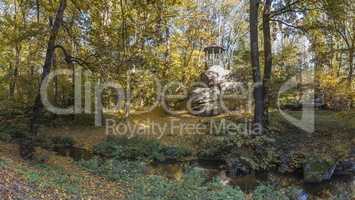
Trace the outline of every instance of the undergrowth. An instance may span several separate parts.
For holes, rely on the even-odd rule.
[[[133,192],[127,196],[128,200],[196,200],[241,200],[245,199],[244,194],[239,188],[233,188],[229,186],[223,186],[217,179],[208,184],[206,177],[201,170],[197,169],[193,169],[185,174],[181,181],[172,181],[160,176],[150,176],[144,177],[136,181],[133,187]]]
[[[180,147],[172,146],[166,146],[161,144],[159,140],[153,139],[148,139],[141,137],[135,137],[131,138],[125,137],[111,137],[99,144],[94,147],[94,153],[102,157],[107,158],[112,158],[124,160],[131,160],[154,161],[163,161],[171,159],[178,160],[191,155],[191,150]]]

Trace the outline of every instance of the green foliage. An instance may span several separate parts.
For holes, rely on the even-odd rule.
[[[161,148],[160,151],[164,156],[165,158],[170,159],[179,160],[186,157],[190,156],[193,153],[190,150],[182,147],[171,146],[173,147],[167,146],[165,146]]]
[[[49,187],[56,188],[60,188],[69,193],[73,194],[77,194],[80,189],[80,179],[81,178],[76,175],[69,174],[62,168],[49,166],[45,164],[37,164],[34,169],[29,169],[21,167],[21,168],[17,170],[22,174],[23,174],[26,180],[32,184],[34,184],[44,189]]]
[[[222,190],[217,191],[209,192],[209,194],[207,198],[209,200],[241,200],[245,199],[244,194],[241,190],[232,188],[233,187],[229,187],[225,186]]]
[[[76,142],[75,141],[72,137],[66,136],[58,136],[52,137],[44,135],[40,135],[39,137],[36,137],[35,142],[36,145],[45,149],[50,150],[58,151],[66,149],[68,149],[74,146]]]
[[[40,175],[38,173],[34,172],[28,172],[30,173],[26,174],[26,178],[29,182],[33,184],[33,183],[37,183],[40,179]]]
[[[259,185],[255,190],[253,193],[253,200],[289,200],[287,196],[281,192],[277,190],[276,189],[276,188],[270,185]]]
[[[284,188],[280,191],[283,191],[287,196],[290,200],[297,199],[295,200],[300,199],[307,199],[309,195],[301,188],[298,186],[289,186],[291,187]]]
[[[97,157],[94,158],[87,161],[83,160],[79,161],[79,165],[91,172],[96,174],[107,178],[111,180],[117,181],[121,181],[130,182],[144,175],[146,166],[143,162],[137,161],[133,161],[123,160],[123,161],[115,159],[105,160],[101,160]]]
[[[0,159],[0,169],[6,166],[6,161],[2,159]]]
[[[334,195],[333,194],[331,198],[334,200],[347,200],[352,199],[355,197],[351,195],[351,192],[347,192],[349,193],[339,193]]]
[[[170,147],[161,145],[159,141],[154,139],[148,139],[141,137],[135,137],[131,138],[123,137],[119,137],[117,138],[109,138],[105,141],[99,144],[94,147],[94,153],[98,155],[102,156],[106,158],[111,158],[133,160],[140,160],[151,161],[153,160],[162,161],[166,159],[180,159],[187,156],[191,154],[189,150],[183,148],[177,147]]]
[[[113,171],[109,172],[108,177],[113,180],[120,180],[127,181],[134,180],[144,175],[146,166],[145,167],[145,163],[137,161],[126,161],[112,160],[105,163],[107,169],[108,166]]]
[[[175,185],[175,183],[163,177],[159,176],[149,176],[144,178],[143,178],[136,181],[135,182],[134,188],[132,193],[127,196],[127,200],[170,200],[170,191],[174,189]]]
[[[0,127],[0,137],[5,140],[9,140],[11,137],[11,139],[22,138],[26,137],[28,134],[26,127],[22,124],[15,124],[17,125],[11,124],[1,124]]]
[[[94,153],[100,156],[107,158],[112,158],[120,155],[122,151],[121,150],[121,146],[117,144],[114,140],[108,139],[107,140],[94,146]]]
[[[19,118],[24,118],[24,117],[29,110],[30,109],[27,105],[27,107],[22,104],[18,102],[14,101],[3,100],[1,105],[0,106],[0,118],[4,118],[11,119],[15,120]]]
[[[0,141],[6,142],[10,142],[12,138],[9,134],[5,133],[0,133]]]
[[[64,136],[65,137],[60,136],[56,136],[56,137],[51,138],[51,141],[53,148],[68,148],[74,146],[75,142],[75,141],[72,137]]]
[[[204,199],[205,195],[206,195],[207,189],[206,185],[203,183],[206,183],[207,179],[206,175],[202,169],[196,168],[192,168],[194,169],[189,170],[184,176],[181,182],[180,181],[173,192],[173,196],[174,195],[172,199],[176,200],[199,199]]]
[[[197,168],[193,168],[185,174],[182,180],[178,182],[169,180],[165,178],[158,176],[151,176],[145,177],[136,181],[134,187],[133,193],[129,194],[127,198],[129,200],[188,200],[222,200],[226,199],[237,200],[244,200],[244,193],[237,188],[233,188],[229,186],[223,186],[217,179],[212,183],[207,184],[207,178],[203,170]]]
[[[160,144],[157,140],[140,138],[140,137],[129,138],[125,137],[121,137],[117,138],[109,138],[104,142],[99,144],[94,147],[94,153],[101,155],[108,158],[126,159],[135,160],[160,160],[162,155],[160,153],[161,148]]]
[[[190,169],[184,176],[181,181],[173,181],[161,176],[144,176],[145,165],[141,162],[133,161],[119,161],[117,160],[101,161],[97,158],[87,161],[80,161],[79,164],[80,165],[91,172],[115,181],[128,183],[133,188],[127,195],[127,200],[188,200],[192,199],[201,200],[218,200],[229,199],[244,200],[244,194],[237,188],[233,188],[229,186],[223,186],[218,179],[211,183],[208,183],[206,174],[204,170],[197,168]]]
[[[249,167],[255,170],[264,170],[272,168],[276,166],[278,162],[279,155],[276,148],[274,146],[274,141],[268,134],[255,136],[242,134],[237,132],[230,132],[229,130],[225,130],[228,132],[223,134],[223,137],[211,138],[206,139],[202,145],[201,150],[197,155],[201,158],[211,158],[220,159],[239,158],[249,165]]]
[[[322,92],[324,96],[324,102],[327,106],[327,108],[337,111],[349,111],[351,107],[351,103],[355,100],[355,95],[352,89],[349,89],[347,80],[345,81],[339,77],[334,74],[326,73],[319,75],[319,88]]]
[[[202,159],[214,158],[218,159],[222,159],[224,155],[226,155],[227,152],[229,152],[229,148],[230,146],[228,142],[230,141],[225,139],[226,138],[221,139],[215,138],[211,138],[207,137],[209,138],[205,138],[201,144],[201,149],[198,153],[198,157]]]
[[[94,158],[87,160],[80,160],[78,163],[78,165],[93,173],[98,172],[102,161],[101,160],[100,161],[98,157],[94,157]]]

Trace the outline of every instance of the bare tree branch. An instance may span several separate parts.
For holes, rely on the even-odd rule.
[[[275,19],[271,19],[270,21],[278,22],[284,25],[292,28],[297,29],[303,32],[306,32],[304,28],[305,27],[300,26],[296,26],[288,23],[281,20]]]

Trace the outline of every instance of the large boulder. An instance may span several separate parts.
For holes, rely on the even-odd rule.
[[[349,157],[348,158],[337,163],[336,168],[334,172],[334,175],[347,176],[355,176],[355,148],[353,148],[351,152]]]
[[[327,160],[315,157],[312,158],[308,159],[307,159],[304,164],[303,169],[304,181],[307,183],[319,183],[321,182],[330,180],[333,174],[336,167],[336,162],[332,160]]]
[[[221,113],[221,109],[219,101],[219,96],[220,92],[218,88],[214,87],[212,88],[197,88],[192,91],[190,95],[191,107],[191,108],[190,112],[195,115],[202,116],[212,116],[217,115]]]
[[[221,91],[227,94],[230,93],[234,93],[241,94],[245,91],[240,91],[242,90],[240,89],[245,87],[243,86],[239,83],[235,81],[228,81],[221,83],[220,86]]]
[[[223,66],[219,65],[215,65],[211,67],[208,70],[202,74],[202,81],[210,87],[217,86],[225,82],[227,82],[231,74],[231,72],[230,70],[226,70]]]
[[[355,175],[355,160],[350,159],[348,160],[340,161],[336,166],[334,173],[334,175],[345,176],[350,176]]]
[[[230,70],[225,69],[222,65],[215,65],[211,67],[206,71],[202,75],[201,80],[206,86],[193,89],[190,95],[189,100],[191,104],[191,108],[190,110],[191,114],[199,116],[213,116],[221,114],[223,110],[221,102],[222,97],[221,93],[223,92],[224,95],[232,94],[236,94],[240,90],[240,86],[234,79]],[[233,108],[237,106],[235,105],[223,104],[228,108],[231,107]],[[235,102],[235,100],[232,101]]]
[[[289,187],[291,188],[287,188],[285,192],[287,197],[290,199],[288,200],[308,200],[309,198],[309,196],[306,191],[305,192],[302,188],[298,187]]]

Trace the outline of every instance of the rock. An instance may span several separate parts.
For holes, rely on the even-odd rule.
[[[334,172],[335,175],[344,176],[355,176],[355,148],[354,146],[351,150],[350,154],[348,158],[337,163],[336,168]]]
[[[289,199],[293,200],[307,200],[309,195],[304,191],[300,191],[299,193],[295,194],[296,195],[292,198]]]
[[[221,114],[223,111],[221,101],[222,100],[221,93],[226,94],[236,94],[238,91],[240,94],[240,84],[236,82],[232,76],[231,71],[226,69],[220,65],[214,65],[201,75],[201,81],[206,85],[195,89],[190,93],[189,100],[191,103],[191,108],[190,110],[191,114],[199,116],[213,116]],[[233,103],[231,107],[236,107]],[[234,103],[236,101],[233,99]]]
[[[293,187],[289,189],[287,189],[286,193],[288,198],[291,200],[308,200],[309,196],[302,188],[295,187],[295,188]]]
[[[307,183],[321,183],[319,182],[330,180],[335,170],[336,165],[335,161],[324,160],[322,159],[317,158],[313,158],[311,159],[307,159],[303,167],[304,181]]]
[[[217,115],[221,113],[221,108],[219,102],[219,97],[220,91],[215,87],[213,88],[198,88],[192,91],[191,96],[190,94],[191,108],[191,113],[195,115],[202,116],[212,116]]]
[[[231,73],[231,71],[230,70],[226,70],[223,66],[219,65],[215,65],[211,67],[208,70],[202,74],[201,80],[209,86],[209,87],[218,86],[223,83],[227,81]]]
[[[245,88],[244,87],[244,86],[239,83],[235,81],[226,81],[228,82],[223,82],[220,86],[221,90],[226,94],[233,93],[242,94],[244,94],[242,93],[246,91],[239,91]]]
[[[334,171],[334,175],[345,176],[350,176],[355,175],[355,159],[349,159],[347,160],[346,160],[338,162]]]
[[[234,158],[236,159],[231,159],[227,160],[228,174],[228,175],[232,177],[243,176],[250,175],[252,171],[250,167],[244,162],[239,159],[240,158]]]

